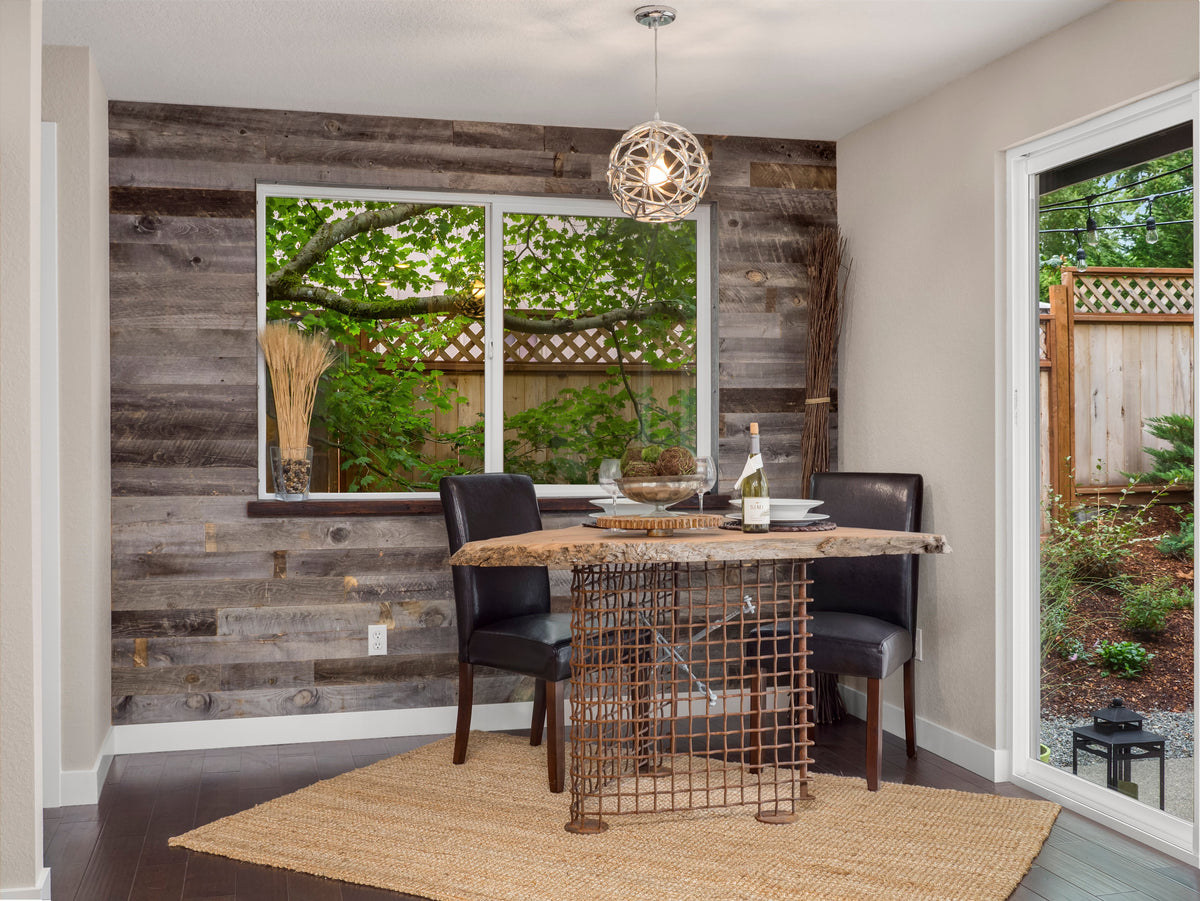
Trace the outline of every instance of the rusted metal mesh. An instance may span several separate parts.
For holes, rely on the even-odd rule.
[[[570,767],[572,824],[617,815],[754,804],[760,813],[794,816],[796,801],[808,798],[808,678],[806,638],[799,624],[807,619],[805,565],[797,560],[741,563],[596,565],[576,567],[573,583],[572,730]],[[778,631],[784,636],[772,641],[762,636]]]

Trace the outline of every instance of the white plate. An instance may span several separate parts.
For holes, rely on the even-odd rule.
[[[830,518],[829,514],[815,513],[810,513],[797,517],[792,516],[784,517],[776,517],[772,514],[771,523],[790,524],[801,524],[822,521]],[[728,519],[741,522],[740,514],[734,514],[727,517]]]
[[[770,502],[770,514],[772,520],[789,521],[800,519],[814,509],[822,504],[822,500],[777,498],[771,497]]]

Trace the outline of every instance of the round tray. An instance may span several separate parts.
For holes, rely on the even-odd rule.
[[[618,515],[602,515],[595,518],[596,525],[601,528],[612,529],[643,530],[647,532],[648,537],[671,537],[676,529],[717,528],[724,522],[725,518],[722,514],[680,514],[667,516],[639,515],[624,516]]]

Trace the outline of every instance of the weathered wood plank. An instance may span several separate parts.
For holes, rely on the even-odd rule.
[[[306,632],[289,635],[267,635],[250,638],[234,637],[148,638],[148,667],[191,665],[216,662],[229,663],[264,663],[272,661],[297,661],[323,659],[368,657],[366,629],[351,631]],[[420,656],[432,653],[447,653],[457,649],[457,635],[452,627],[388,630],[388,654],[396,656]],[[113,667],[132,667],[135,639],[117,638],[112,641]]]
[[[211,328],[176,325],[171,327],[149,326],[124,322],[113,326],[110,332],[110,348],[113,356],[161,357],[174,358],[198,356],[197,350],[208,351],[205,355],[224,361],[238,358],[257,362],[256,332],[251,328]]]
[[[831,167],[836,166],[836,142],[740,136],[708,136],[704,141],[711,147],[710,154],[713,158],[737,158],[770,163],[775,162],[797,164],[825,165]]]
[[[110,264],[114,269],[133,270],[143,273],[195,272],[199,273],[254,274],[256,265],[254,244],[238,243],[221,244],[198,241],[190,241],[180,245],[115,243],[110,244]]]
[[[401,709],[448,705],[452,703],[454,686],[447,682],[415,679],[407,682],[382,685],[330,685],[318,689],[309,687],[219,692],[196,692],[172,695],[124,695],[113,699],[112,724],[176,722],[385,709]]]
[[[366,170],[359,167],[322,164],[273,164],[191,160],[183,167],[176,159],[122,158],[110,158],[110,178],[112,183],[133,187],[157,187],[206,188],[222,190],[254,190],[257,181],[296,184],[406,188],[415,189],[444,189],[449,187],[449,173],[433,171]]]
[[[110,274],[110,321],[115,325],[131,323],[139,327],[222,328],[255,329],[255,276],[252,270],[239,273],[200,271],[193,273],[167,272],[144,272],[114,266]]]
[[[112,608],[114,612],[141,610],[185,610],[199,608],[218,608],[228,606],[251,606],[266,602],[269,579],[167,579],[147,579],[138,581],[114,581],[112,588]]]
[[[253,437],[226,440],[209,438],[199,439],[170,439],[114,438],[112,442],[111,460],[113,464],[132,467],[174,467],[178,466],[211,467],[256,466],[257,442]]]
[[[112,555],[163,554],[201,555],[204,551],[204,529],[201,523],[181,523],[163,522],[113,525],[112,530]]]
[[[257,465],[242,467],[220,467],[198,468],[194,466],[176,467],[156,467],[113,465],[111,475],[114,496],[249,495],[257,495]]]
[[[386,603],[343,603],[333,605],[230,607],[216,612],[214,630],[211,634],[244,638],[275,634],[292,634],[304,632],[357,631],[365,636],[367,626],[375,624],[394,625],[391,606]]]
[[[545,149],[544,127],[537,125],[527,125],[487,122],[478,122],[457,120],[452,123],[453,128],[452,143],[457,146],[483,148],[506,149],[520,149],[541,151]]]
[[[255,222],[252,213],[249,219],[202,217],[167,216],[132,214],[110,214],[109,221],[110,240],[119,243],[156,243],[169,244],[197,240],[209,243],[236,243],[255,240]]]
[[[238,232],[246,232],[248,222],[250,230],[249,237],[253,241],[253,223],[256,213],[256,197],[254,191],[226,191],[209,189],[132,187],[115,185],[110,188],[110,226],[114,216],[125,215],[132,226],[130,230],[136,233],[157,232],[161,224],[158,217],[179,217],[227,220],[231,223],[238,221]],[[196,223],[190,223],[193,238],[198,234],[209,231],[213,226],[203,227]],[[119,234],[125,229],[119,229],[109,235]],[[224,234],[224,230],[218,229],[216,234]]]
[[[427,571],[439,569],[448,566],[448,546],[404,549],[391,548],[381,549],[311,550],[288,553],[288,576],[337,576],[356,575],[366,572],[382,572],[404,569]]]
[[[226,519],[233,518],[245,510],[245,498],[180,496],[176,497],[115,497],[111,503],[111,516],[114,529],[119,526],[137,523],[204,523],[216,518]]]
[[[193,390],[198,386],[182,385],[181,395],[193,394],[197,399],[195,403],[156,404],[152,397],[142,410],[138,404],[114,403],[110,418],[111,437],[114,441],[123,439],[156,440],[194,440],[218,437],[237,440],[257,441],[257,409],[253,399],[248,404],[234,397],[242,389],[250,389],[254,386],[221,385],[213,387],[230,389],[223,402],[221,396],[209,389],[201,400],[201,392]],[[160,397],[165,386],[154,385],[155,395]],[[244,513],[245,501],[241,505]]]
[[[185,611],[162,609],[158,610],[114,611],[111,617],[113,638],[216,636],[217,632],[217,615],[215,610],[203,610],[189,609]]]
[[[272,553],[259,551],[201,554],[177,554],[167,553],[141,554],[129,556],[114,555],[112,568],[113,578],[119,581],[130,581],[138,579],[191,579],[200,576],[216,579],[258,579],[271,578],[274,571],[274,561]]]
[[[382,549],[428,547],[443,547],[448,544],[442,517],[415,516],[394,518],[389,520],[363,519],[276,519],[270,518],[248,519],[238,522],[210,522],[205,529],[205,547],[209,553],[234,550],[285,549],[292,551],[362,548]]]
[[[117,669],[113,671],[113,696],[157,694],[174,694],[188,692],[233,691],[261,688],[273,688],[310,686],[314,685],[314,664],[310,661],[285,663],[275,662],[264,664],[203,664],[194,666]]]
[[[314,682],[317,686],[332,685],[369,684],[404,682],[415,678],[457,680],[458,662],[457,652],[420,658],[395,658],[388,656],[371,657],[366,660],[317,660],[313,664]]]
[[[828,165],[809,165],[788,163],[751,161],[749,165],[750,175],[750,185],[754,187],[771,187],[800,190],[836,191],[836,168]]]

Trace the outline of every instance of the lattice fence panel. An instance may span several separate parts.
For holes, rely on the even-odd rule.
[[[505,336],[504,360],[511,363],[553,365],[591,364],[596,365],[616,365],[619,361],[617,349],[608,342],[606,332],[595,328],[581,331],[555,334],[508,332]],[[485,358],[484,325],[478,321],[470,321],[461,332],[452,337],[445,348],[430,351],[421,359],[430,364],[482,364]],[[658,350],[659,355],[666,359],[690,358],[693,350],[684,342],[682,326],[677,326]],[[635,349],[624,349],[625,364],[649,363],[650,355]]]
[[[1194,284],[1192,276],[1164,275],[1114,275],[1085,272],[1074,275],[1074,301],[1077,312],[1091,313],[1140,314],[1189,314],[1193,312]]]

